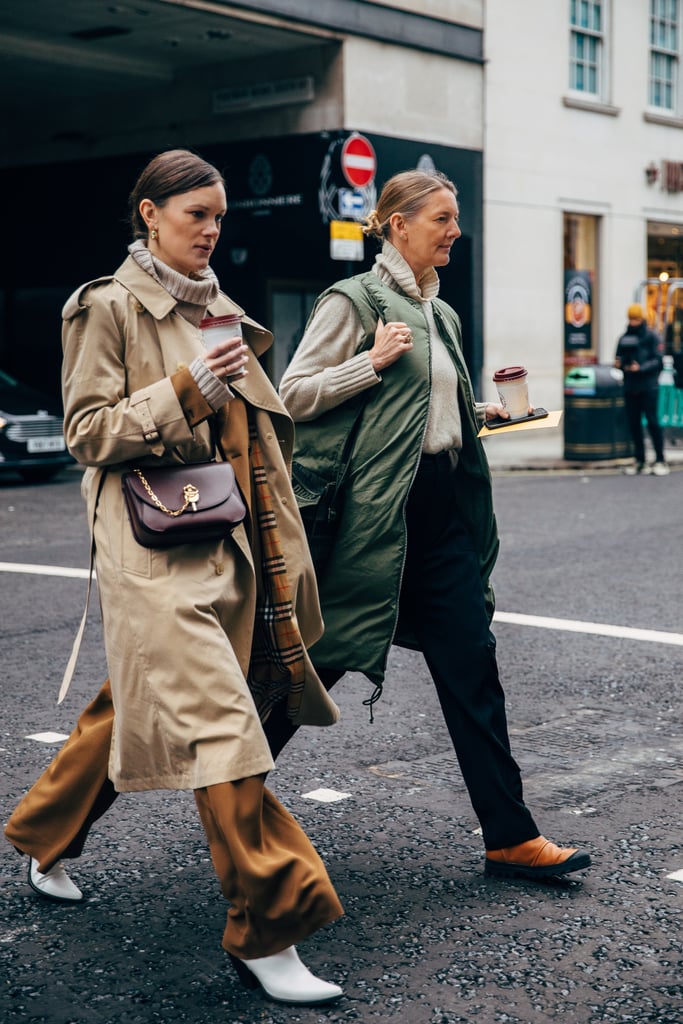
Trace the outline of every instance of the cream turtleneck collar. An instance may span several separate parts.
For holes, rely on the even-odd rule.
[[[374,269],[380,280],[395,290],[400,290],[410,297],[422,302],[428,302],[437,296],[439,289],[439,279],[434,267],[428,268],[422,275],[418,283],[410,266],[393,244],[385,239],[381,252],[376,257]]]

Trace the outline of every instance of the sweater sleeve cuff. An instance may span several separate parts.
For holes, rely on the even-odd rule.
[[[218,410],[234,397],[234,393],[209,369],[205,361],[198,356],[189,366],[189,370],[204,398],[214,411]]]
[[[475,405],[475,411],[477,422],[479,427],[481,427],[485,424],[486,420],[486,407],[488,403],[481,403],[477,402]]]
[[[328,368],[324,371],[334,388],[336,398],[342,401],[354,396],[360,392],[381,382],[382,378],[376,372],[373,367],[368,353],[364,350],[338,366]]]

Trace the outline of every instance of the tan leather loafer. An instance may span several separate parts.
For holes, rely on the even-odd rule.
[[[511,847],[486,852],[485,874],[502,877],[541,878],[562,875],[586,868],[591,864],[590,854],[571,848],[561,848],[542,836]]]

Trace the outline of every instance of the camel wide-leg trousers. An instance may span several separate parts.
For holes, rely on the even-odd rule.
[[[320,857],[296,821],[265,787],[261,775],[195,790],[194,796],[223,893],[230,903],[222,947],[242,959],[267,956],[289,947],[344,913]],[[78,719],[77,726],[50,765],[18,805],[5,827],[6,838],[21,852],[37,859],[39,871],[45,872],[62,857],[79,857],[91,826],[111,805],[117,794],[107,775],[114,711],[108,681]]]
[[[17,805],[5,828],[5,836],[19,851],[37,859],[39,872],[47,872],[61,857],[74,858],[80,855],[92,824],[106,812],[118,795],[107,775],[114,718],[114,711],[110,686],[108,679],[95,698],[82,712],[72,733],[45,771]]]

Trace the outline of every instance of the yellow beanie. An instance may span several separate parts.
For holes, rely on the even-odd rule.
[[[632,304],[628,307],[627,314],[627,319],[638,319],[643,320],[644,318],[643,307],[639,304]]]

